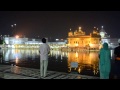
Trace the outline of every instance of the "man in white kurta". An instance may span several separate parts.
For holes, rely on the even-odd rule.
[[[40,45],[40,51],[39,49],[40,53],[40,74],[41,78],[44,77],[46,77],[48,64],[48,55],[50,52],[50,48],[48,44],[46,43],[46,39],[44,37],[42,40],[43,44]]]

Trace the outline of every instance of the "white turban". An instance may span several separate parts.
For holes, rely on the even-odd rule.
[[[120,39],[118,39],[118,43],[120,43]]]

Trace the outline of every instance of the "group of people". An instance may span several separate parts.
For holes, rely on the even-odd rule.
[[[102,48],[100,49],[99,54],[99,65],[100,79],[108,79],[110,78],[111,66],[111,53],[109,48],[108,43],[104,43]],[[40,74],[41,78],[42,78],[46,77],[47,73],[48,61],[48,56],[50,52],[50,46],[45,42],[47,41],[46,38],[42,38],[42,43],[43,43],[40,47],[39,51],[40,55]],[[114,58],[115,62],[114,69],[115,73],[114,71],[115,78],[118,78],[119,80],[120,76],[120,39],[118,40],[119,46],[114,49]]]
[[[100,49],[99,54],[99,67],[100,75],[100,79],[110,79],[111,67],[111,59],[112,61],[111,56],[110,50],[108,46],[108,43],[104,43],[102,48]],[[112,78],[116,79],[120,79],[120,39],[118,40],[119,46],[117,46],[114,50],[114,60],[115,60],[113,68],[114,70],[113,69],[114,73],[113,71],[114,75],[114,77]]]

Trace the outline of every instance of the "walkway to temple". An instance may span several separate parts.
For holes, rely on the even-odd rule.
[[[40,79],[40,70],[38,69],[28,68],[15,66],[5,65],[0,65],[0,78],[7,79]],[[48,75],[44,78],[42,79],[99,79],[99,77],[90,76],[77,74],[71,73],[58,72],[54,71],[48,71],[47,74]]]

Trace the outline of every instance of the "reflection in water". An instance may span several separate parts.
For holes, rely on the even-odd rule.
[[[77,71],[79,72],[77,73],[81,73],[83,71],[88,71],[86,70],[91,71],[92,71],[94,75],[97,74],[98,74],[98,64],[99,60],[98,56],[98,52],[69,52],[68,55],[68,68],[69,68],[68,72],[71,72],[72,69],[70,65],[71,62],[77,62],[78,63],[78,67],[73,69]]]
[[[98,76],[99,75],[98,66],[99,59],[98,56],[98,52],[67,52],[55,51],[51,51],[49,57],[49,59],[48,70],[59,71],[73,73],[71,72],[76,72],[82,74],[90,75],[94,76]],[[16,62],[14,63],[18,66],[30,67],[34,68],[38,68],[40,67],[39,65],[40,59],[39,59],[40,57],[38,49],[7,49],[3,50],[1,50],[0,53],[2,56],[0,59],[1,60],[0,63],[3,64],[8,63],[12,64],[9,62]],[[70,63],[72,62],[76,62],[78,63],[78,67],[76,68],[72,68]],[[111,51],[111,56],[113,56],[113,51]]]
[[[32,50],[26,49],[10,49],[6,50],[3,50],[3,54],[4,58],[3,57],[4,61],[7,61],[5,62],[12,60],[25,59],[25,60],[29,58],[29,57],[33,59],[31,60],[35,60],[36,59],[34,58],[39,56],[39,54],[38,50],[34,50],[30,49]]]

